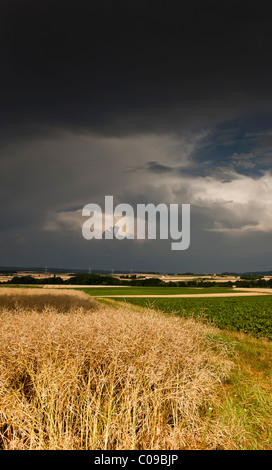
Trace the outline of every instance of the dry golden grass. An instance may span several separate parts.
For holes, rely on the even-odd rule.
[[[231,447],[229,432],[214,422],[209,424],[209,416],[217,405],[217,388],[228,375],[232,367],[225,344],[213,341],[214,329],[191,320],[169,317],[150,310],[141,311],[127,306],[115,308],[108,305],[92,309],[75,306],[74,310],[60,312],[56,307],[48,304],[37,310],[30,307],[0,308],[0,448],[5,449],[127,449],[210,449]],[[41,295],[35,288],[35,292],[24,293],[19,297]],[[79,298],[75,292],[71,293],[77,302]],[[47,292],[48,300],[54,294]]]
[[[46,293],[43,288],[0,288],[0,309],[6,308],[9,309],[16,310],[24,308],[28,309],[34,309],[38,311],[42,311],[46,308],[55,308],[57,311],[66,313],[74,311],[76,309],[93,310],[100,305],[91,298],[91,297],[80,291],[66,289],[56,290],[51,288],[46,290]]]

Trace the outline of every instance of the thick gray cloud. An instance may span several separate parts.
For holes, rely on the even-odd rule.
[[[1,210],[2,230],[1,240],[3,252],[1,264],[45,265],[80,268],[144,270],[181,271],[195,270],[199,272],[239,269],[241,256],[246,252],[264,251],[263,245],[259,245],[265,234],[272,232],[271,195],[272,178],[268,173],[261,178],[254,178],[226,170],[224,174],[229,180],[222,179],[220,175],[202,176],[188,174],[181,176],[180,168],[190,169],[190,158],[195,148],[191,134],[182,139],[175,136],[142,136],[122,138],[111,138],[75,135],[66,133],[55,139],[35,141],[30,144],[7,146],[2,164],[1,181],[1,198],[6,201]],[[84,240],[81,233],[83,221],[82,207],[89,202],[99,203],[103,211],[105,195],[114,195],[114,205],[123,202],[131,204],[136,214],[137,204],[150,202],[156,204],[163,203],[191,204],[191,246],[186,252],[171,252],[171,240],[112,240]],[[165,162],[169,162],[171,171],[158,171],[166,167]],[[179,147],[187,150],[180,159]],[[200,145],[199,136],[195,135],[196,147]],[[138,166],[135,171],[131,170],[136,161]],[[250,269],[251,257],[246,269]],[[180,166],[175,170],[177,159]],[[232,248],[224,249],[230,245],[232,239]],[[242,266],[246,267],[247,262],[243,261]],[[151,161],[146,162],[147,154]],[[269,263],[267,255],[265,266]]]

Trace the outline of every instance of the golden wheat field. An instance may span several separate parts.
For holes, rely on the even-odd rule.
[[[28,289],[2,289],[0,294],[0,448],[6,450],[16,449],[44,450],[51,449],[88,450],[179,449],[204,449],[231,448],[231,430],[215,420],[211,424],[207,418],[217,404],[217,391],[233,366],[224,342],[215,342],[216,330],[197,322],[125,305],[121,307],[99,304],[82,292],[60,290]]]

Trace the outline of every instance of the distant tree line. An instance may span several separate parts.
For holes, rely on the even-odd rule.
[[[8,284],[25,284],[36,285],[47,284],[72,285],[131,285],[140,286],[144,285],[151,286],[163,286],[165,283],[158,278],[143,279],[132,278],[134,279],[120,279],[110,275],[88,274],[77,274],[65,280],[58,276],[43,278],[36,278],[30,275],[20,276],[13,276],[11,280],[1,283]]]
[[[219,282],[208,280],[201,280],[197,279],[184,281],[174,281],[166,282],[158,278],[138,278],[135,276],[128,278],[124,278],[120,279],[110,275],[90,274],[76,274],[65,280],[58,276],[54,275],[53,277],[41,278],[36,278],[30,275],[20,276],[13,276],[11,280],[2,282],[2,284],[20,284],[39,285],[43,284],[76,285],[117,285],[122,286],[126,285],[135,286],[151,286],[174,287],[231,287],[236,286],[237,288],[242,287],[263,287],[272,288],[272,279],[266,280],[261,276],[245,275],[233,282],[229,281],[223,282]]]

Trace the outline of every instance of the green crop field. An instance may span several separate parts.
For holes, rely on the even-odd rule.
[[[201,288],[179,287],[152,287],[132,286],[126,287],[120,286],[122,287],[100,287],[82,288],[82,290],[90,295],[95,296],[104,296],[109,295],[113,296],[122,295],[136,295],[134,296],[143,295],[149,296],[152,295],[166,295],[195,294],[193,295],[199,294],[222,293],[230,293],[235,291],[231,288],[227,287],[211,287]]]
[[[232,330],[237,330],[252,334],[257,337],[265,337],[272,340],[272,296],[268,296],[238,297],[176,298],[154,298],[150,299],[146,298],[121,298],[116,297],[115,300],[124,301],[144,307],[150,307],[165,312],[187,317],[192,316],[212,323],[221,328]]]

